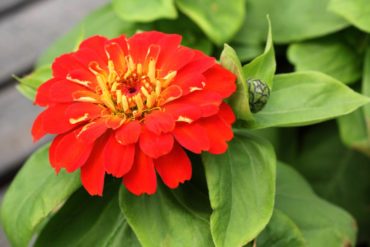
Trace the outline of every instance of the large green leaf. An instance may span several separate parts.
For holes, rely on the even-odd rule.
[[[368,97],[370,97],[370,45],[369,45],[366,52],[364,66],[363,76],[362,89],[362,93]],[[370,104],[368,104],[364,106],[364,112],[366,125],[367,127],[369,141],[370,139]]]
[[[245,14],[245,0],[235,0],[231,1],[227,0],[204,0],[200,1],[196,0],[176,0],[179,9],[199,25],[200,28],[208,35],[211,40],[220,45],[231,39],[240,28],[242,24]]]
[[[116,12],[118,16],[127,21],[148,22],[153,21],[157,19],[164,18],[174,19],[177,17],[177,13],[176,9],[174,5],[174,0],[149,0],[151,1],[143,0],[112,0],[113,7]]]
[[[225,44],[223,50],[221,54],[220,59],[222,66],[229,70],[237,76],[237,91],[230,97],[228,102],[232,107],[237,118],[245,120],[246,121],[254,119],[249,106],[249,93],[248,87],[242,68],[241,63],[238,58],[238,57],[233,48]]]
[[[247,123],[247,127],[254,128],[263,128],[275,126],[298,126],[312,124],[350,113],[361,106],[369,102],[369,98],[363,96],[355,92],[341,82],[327,75],[317,72],[297,72],[277,75],[274,79],[274,86],[269,100],[265,108],[254,115],[255,121]]]
[[[329,203],[315,195],[309,185],[298,173],[288,166],[280,163],[277,170],[276,206],[276,208],[284,213],[296,224],[303,234],[307,247],[328,246],[333,247],[354,246],[357,230],[356,223],[352,217],[346,212],[340,208],[334,205]],[[318,156],[314,156],[316,162]]]
[[[274,202],[275,186],[275,155],[272,147],[268,142],[261,138],[250,134],[245,131],[238,130],[235,137],[229,144],[228,150],[225,154],[219,155],[203,154],[203,159],[211,204],[213,211],[211,218],[211,232],[216,246],[226,246],[235,247],[244,245],[254,239],[262,230],[268,222],[272,214]]]
[[[335,13],[341,16],[360,29],[366,32],[370,32],[370,5],[368,0],[330,0],[329,9]]]
[[[56,41],[53,45],[49,47],[46,51],[39,59],[36,66],[47,65],[51,64],[56,57],[64,53],[72,51],[77,48],[80,42],[85,38],[89,37],[93,35],[103,35],[112,38],[117,36],[121,34],[131,35],[136,32],[138,27],[136,24],[124,21],[117,16],[113,9],[111,4],[107,4],[93,12],[86,17],[75,27],[68,33]]]
[[[33,235],[48,216],[54,213],[64,202],[80,185],[79,173],[67,174],[62,170],[57,176],[49,163],[48,154],[49,146],[47,145],[41,148],[31,156],[22,168],[12,183],[4,197],[0,213],[3,227],[8,238],[14,247],[20,247],[27,246]]]
[[[370,237],[368,234],[370,231],[370,196],[369,198],[370,184],[369,180],[370,174],[370,159],[353,150],[346,148],[340,141],[336,127],[329,123],[312,127],[305,131],[301,138],[300,152],[295,166],[312,184],[316,192],[321,196],[351,212],[355,217],[359,224],[360,238],[365,239],[370,243]]]
[[[105,247],[124,246],[130,247],[135,246],[141,246],[128,225],[126,220],[119,207],[117,186],[106,183],[103,197],[92,197],[82,188],[75,193],[66,203],[61,209],[48,223],[40,234],[35,245],[37,247],[49,247],[52,242],[52,247],[71,247],[84,246],[88,247],[93,246]]]
[[[327,6],[330,0],[278,0],[247,0],[247,15],[243,26],[236,36],[235,41],[250,44],[254,44],[259,43],[265,40],[266,27],[265,24],[265,16],[269,13],[273,27],[273,35],[275,43],[289,43],[293,41],[299,41],[326,35],[344,28],[349,25],[345,20],[335,14],[328,11]]]
[[[156,194],[150,196],[144,195],[140,196],[136,196],[127,191],[124,187],[121,188],[119,201],[121,209],[125,215],[128,222],[143,247],[151,246],[155,247],[162,246],[213,246],[210,230],[209,221],[209,216],[210,212],[208,199],[201,194],[194,188],[189,183],[176,190],[172,190],[159,183]]]
[[[266,82],[271,90],[273,81],[274,74],[275,76],[276,66],[275,55],[274,50],[271,29],[271,24],[268,18],[268,26],[269,26],[266,45],[264,53],[254,59],[249,63],[244,66],[243,67],[244,78],[249,79],[257,79],[262,80],[265,84]]]
[[[256,241],[258,247],[272,247],[270,246],[279,247],[306,247],[305,240],[302,233],[295,223],[285,214],[279,210],[275,209],[270,221],[266,227],[258,237]]]
[[[315,70],[325,73],[345,83],[352,83],[360,79],[362,71],[362,60],[354,48],[347,44],[337,36],[324,38],[290,45],[288,52],[288,57],[291,63],[293,63],[296,71]]]

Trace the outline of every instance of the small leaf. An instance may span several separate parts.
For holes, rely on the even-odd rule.
[[[268,85],[270,89],[272,88],[273,80],[275,73],[276,69],[276,65],[274,49],[273,45],[271,29],[271,23],[268,17],[268,22],[269,26],[268,31],[267,40],[264,53],[254,59],[249,63],[244,66],[243,67],[244,78],[248,79],[257,79],[262,81]]]
[[[40,225],[63,204],[66,199],[80,186],[80,182],[79,173],[67,174],[62,170],[57,176],[49,163],[48,154],[49,144],[41,148],[32,155],[24,165],[10,186],[5,195],[0,213],[2,224],[6,234],[12,245],[16,247],[23,247],[27,246],[33,235]]]
[[[279,247],[306,247],[305,240],[302,233],[295,223],[285,214],[279,210],[275,209],[270,221],[266,227],[258,237],[256,241],[258,247],[272,247],[270,246]]]
[[[330,0],[328,8],[335,13],[341,16],[355,26],[365,32],[370,32],[370,6],[368,0]]]
[[[185,184],[175,191],[171,190],[159,183],[156,194],[148,196],[149,195],[136,196],[127,191],[124,187],[121,187],[119,200],[121,209],[132,229],[135,233],[142,246],[146,247],[171,246],[213,246],[212,240],[209,228],[209,210],[207,206],[208,202],[207,198],[200,194],[195,189],[190,191],[184,191]],[[188,200],[181,199],[188,194]]]
[[[246,44],[256,44],[261,43],[266,40],[265,34],[267,29],[265,25],[265,16],[269,14],[273,27],[272,34],[276,43],[286,43],[319,37],[342,29],[350,25],[349,23],[335,14],[327,10],[327,6],[330,0],[281,0],[277,1],[269,0],[248,0],[246,17],[241,29],[236,35],[234,41]]]
[[[311,124],[324,121],[328,119],[347,114],[370,102],[370,99],[355,92],[341,82],[334,79],[324,74],[317,72],[297,72],[277,75],[274,79],[274,87],[271,93],[269,101],[265,108],[261,111],[254,115],[256,121],[247,123],[247,127],[252,128],[264,128],[276,126],[299,126]]]
[[[200,1],[196,0],[176,0],[179,9],[197,24],[208,36],[212,41],[219,45],[231,39],[239,29],[241,27],[245,14],[245,0],[235,0],[231,1],[225,0],[204,0]]]
[[[202,155],[206,176],[211,204],[213,211],[211,218],[211,230],[213,239],[217,247],[225,246],[236,247],[246,244],[255,238],[267,224],[272,214],[274,201],[275,187],[275,156],[272,146],[265,140],[250,134],[245,131],[238,130],[235,137],[229,144],[228,150],[225,154],[219,155],[212,155],[206,153]]]
[[[157,19],[165,18],[174,19],[177,17],[177,13],[176,9],[174,5],[174,0],[153,0],[149,1],[143,0],[113,0],[112,2],[114,10],[115,10],[118,16],[124,20],[128,21],[137,22],[149,22],[153,21]]]
[[[237,76],[237,91],[230,97],[229,102],[232,107],[237,118],[245,120],[246,121],[254,119],[249,106],[249,95],[248,86],[245,79],[240,62],[237,55],[233,49],[233,48],[225,44],[223,50],[221,54],[220,59],[222,66],[229,70]]]
[[[18,90],[24,95],[24,96],[33,101],[36,94],[37,89],[39,86],[50,78],[51,78],[51,70],[50,66],[41,66],[33,71],[32,73],[22,78],[16,78],[19,82],[21,84],[17,85]]]
[[[307,247],[328,246],[335,247],[350,246],[354,246],[355,242],[357,229],[355,220],[347,212],[336,206],[327,202],[315,195],[309,185],[298,173],[288,166],[280,163],[277,170],[276,208],[285,214],[296,224],[303,234]]]
[[[104,197],[92,197],[82,188],[75,193],[71,197],[56,215],[49,221],[40,234],[35,245],[37,247],[49,247],[52,242],[52,247],[58,247],[97,246],[102,247],[135,246],[139,247],[140,245],[120,210],[118,200],[118,191],[117,187],[122,185],[109,184],[105,186]]]

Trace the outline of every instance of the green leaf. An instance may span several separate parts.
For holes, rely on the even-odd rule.
[[[37,88],[44,82],[51,78],[51,70],[50,66],[41,66],[33,71],[32,73],[22,78],[16,78],[19,82],[21,84],[17,85],[17,88],[24,96],[33,101],[35,97]]]
[[[265,16],[269,14],[273,27],[272,34],[276,43],[289,43],[293,41],[299,41],[319,37],[339,30],[349,26],[348,22],[327,10],[328,0],[281,0],[277,1],[273,0],[248,0],[247,5],[248,9],[245,21],[237,35],[235,41],[250,44],[262,43],[265,39],[266,28],[265,23]]]
[[[272,247],[270,246],[279,247],[306,247],[305,240],[302,233],[295,223],[285,214],[279,210],[275,209],[273,213],[272,217],[270,221],[266,227],[258,237],[256,241],[258,247]]]
[[[324,198],[348,210],[357,219],[359,226],[359,238],[370,242],[370,237],[368,233],[370,232],[370,196],[369,198],[370,184],[369,180],[370,172],[370,159],[367,157],[353,150],[347,148],[341,143],[334,123],[330,122],[328,123],[314,126],[304,132],[301,136],[299,155],[295,162],[295,166],[311,183],[315,191]]]
[[[335,13],[341,16],[355,26],[365,32],[370,32],[370,5],[368,0],[330,0],[328,8]]]
[[[249,106],[249,99],[248,86],[245,79],[241,65],[237,55],[233,49],[233,48],[225,44],[223,50],[221,54],[220,59],[222,66],[229,70],[237,76],[237,91],[230,97],[228,102],[232,107],[237,118],[245,120],[246,121],[254,119]]]
[[[212,41],[219,45],[220,45],[229,40],[234,36],[241,26],[245,15],[245,0],[235,0],[231,1],[225,0],[204,0],[200,1],[196,0],[176,0],[179,9],[195,22],[208,36]]]
[[[51,243],[53,247],[97,246],[101,247],[128,246],[141,246],[128,225],[126,220],[119,207],[118,196],[118,191],[117,187],[122,185],[105,184],[104,197],[92,197],[82,188],[72,195],[72,196],[61,209],[48,223],[40,234],[35,245],[37,247],[49,247]]]
[[[273,78],[275,74],[276,69],[276,65],[274,49],[273,45],[271,29],[271,23],[269,19],[268,20],[269,27],[268,31],[267,40],[264,53],[254,59],[249,63],[244,66],[243,67],[244,78],[249,79],[258,79],[268,84],[268,85],[271,90],[273,82]]]
[[[294,64],[296,71],[315,70],[325,73],[345,83],[352,83],[360,79],[362,71],[362,60],[360,55],[350,46],[337,36],[325,38],[289,45],[288,58],[291,63]]]
[[[33,235],[44,221],[60,207],[64,202],[80,185],[79,173],[67,174],[63,171],[56,175],[54,169],[50,167],[48,156],[49,144],[41,148],[32,155],[24,165],[13,181],[4,197],[0,213],[3,226],[6,234],[12,246],[17,247],[27,246]]]
[[[174,5],[174,0],[153,0],[149,1],[143,0],[112,0],[113,7],[119,17],[126,21],[139,22],[149,22],[153,21],[157,19],[165,18],[174,19],[177,17],[177,13],[176,9]]]
[[[271,93],[270,98],[265,108],[254,115],[256,121],[247,123],[247,127],[252,128],[263,128],[277,126],[299,126],[311,124],[323,121],[350,113],[370,101],[369,98],[363,96],[355,92],[345,85],[331,77],[321,73],[320,72],[299,72],[276,75],[274,79],[274,87]]]
[[[131,35],[135,33],[138,27],[136,24],[124,21],[117,16],[113,9],[111,4],[108,4],[98,9],[90,14],[85,18],[75,27],[68,33],[59,39],[51,46],[47,49],[45,53],[41,56],[37,62],[37,67],[44,65],[48,65],[52,63],[55,58],[64,53],[72,51],[76,49],[81,41],[86,38],[95,35],[101,35],[106,36],[109,38],[113,38],[120,35],[120,34]]]
[[[340,208],[334,205],[329,203],[315,195],[307,182],[295,171],[291,168],[283,164],[279,164],[277,171],[276,206],[276,208],[280,210],[284,213],[296,224],[303,234],[307,247],[328,246],[333,247],[354,246],[357,230],[356,223],[352,217],[346,212]],[[315,156],[315,163],[317,160],[317,156]]]
[[[362,90],[363,95],[370,97],[370,45],[369,45],[366,52],[365,58],[363,75]],[[364,106],[364,108],[365,122],[367,127],[368,137],[370,141],[370,104],[368,104]]]
[[[159,183],[156,194],[149,196],[148,195],[136,196],[127,191],[124,187],[121,187],[119,200],[121,209],[125,215],[128,222],[143,247],[174,246],[213,246],[212,240],[209,228],[209,210],[207,206],[209,200],[191,187],[190,192],[183,188],[191,185],[183,185],[178,189],[174,191]]]
[[[344,116],[337,118],[339,130],[342,140],[346,145],[350,147],[366,154],[370,157],[370,140],[366,123],[364,116],[364,109],[360,108],[353,112]]]
[[[228,150],[225,154],[219,155],[203,154],[203,159],[211,204],[213,211],[211,218],[211,231],[216,247],[223,246],[237,247],[246,244],[255,238],[263,229],[267,224],[272,214],[274,202],[275,186],[275,155],[272,147],[268,142],[261,138],[250,134],[245,131],[238,130],[235,137],[229,144]]]

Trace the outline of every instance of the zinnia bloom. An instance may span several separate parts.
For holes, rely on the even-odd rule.
[[[46,134],[56,134],[49,151],[50,163],[57,173],[63,167],[70,173],[80,168],[82,184],[91,195],[102,195],[105,173],[124,179],[123,183],[129,191],[137,195],[144,193],[151,194],[155,193],[157,185],[157,173],[168,187],[175,188],[181,183],[191,178],[192,168],[184,148],[195,153],[206,151],[215,154],[224,153],[227,148],[227,143],[233,136],[231,125],[235,119],[232,109],[222,101],[236,90],[235,76],[215,62],[214,58],[208,57],[201,52],[180,45],[181,36],[152,31],[140,33],[128,38],[122,36],[110,40],[101,36],[94,36],[83,41],[77,51],[57,57],[52,66],[53,77],[39,87],[35,100],[35,104],[47,107],[35,120],[32,130],[33,140],[38,140]]]

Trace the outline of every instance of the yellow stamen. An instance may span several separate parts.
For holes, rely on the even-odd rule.
[[[89,116],[88,113],[86,113],[82,116],[77,118],[70,118],[69,121],[71,124],[74,124],[87,120]]]
[[[170,83],[175,77],[177,73],[176,71],[173,71],[169,73],[163,78],[165,80],[162,83],[162,88],[163,88],[167,87]]]
[[[154,104],[155,102],[156,96],[154,92],[152,92],[148,97],[147,95],[146,104],[147,108],[151,108]]]
[[[142,112],[144,109],[144,105],[140,94],[136,94],[138,95],[134,96],[134,99],[138,109],[138,113],[142,113]]]
[[[156,78],[155,79],[156,67],[156,61],[152,59],[150,59],[148,66],[148,70],[147,74],[151,82],[154,83]]]
[[[145,97],[149,97],[150,96],[148,92],[145,87],[141,87],[141,90]]]
[[[126,112],[128,109],[129,111],[129,105],[127,97],[125,95],[121,95],[123,96],[121,97],[123,110]]]
[[[156,84],[155,91],[156,95],[159,96],[161,92],[161,84],[159,80],[156,80]]]
[[[117,90],[116,92],[117,104],[120,104],[122,101],[122,94],[121,90]]]
[[[98,75],[97,78],[98,83],[102,91],[101,100],[105,103],[107,107],[113,111],[116,111],[115,106],[112,100],[110,92],[108,90],[108,86],[107,88],[106,82],[102,77],[102,75]]]
[[[89,81],[83,81],[78,79],[72,78],[70,74],[69,73],[66,77],[67,80],[74,82],[81,85],[89,87],[87,86],[89,86],[91,82]]]
[[[140,64],[137,64],[137,73],[140,75],[142,75],[142,64],[138,63]]]

